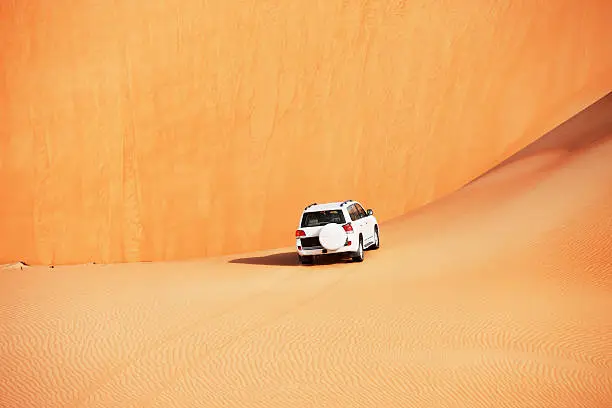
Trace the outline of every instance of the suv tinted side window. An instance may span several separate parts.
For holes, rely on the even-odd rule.
[[[352,204],[347,209],[349,214],[352,221],[356,221],[360,216],[358,211],[354,204]]]
[[[355,204],[357,208],[360,218],[368,217],[366,212],[361,205],[357,204]]]

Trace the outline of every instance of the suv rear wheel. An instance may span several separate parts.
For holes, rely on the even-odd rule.
[[[301,264],[308,265],[312,265],[314,260],[313,258],[315,257],[311,256],[302,256],[298,255],[298,259]]]
[[[364,257],[363,240],[361,236],[359,238],[359,244],[358,249],[355,256],[351,259],[355,262],[362,262],[364,259]]]

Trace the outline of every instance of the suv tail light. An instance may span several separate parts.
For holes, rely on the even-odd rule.
[[[306,235],[304,231],[302,230],[296,230],[295,236],[297,237],[295,238],[303,237],[307,236]]]
[[[351,223],[348,223],[343,225],[343,229],[348,233],[352,233],[353,231],[353,229]]]

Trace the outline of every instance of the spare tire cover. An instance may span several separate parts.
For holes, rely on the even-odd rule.
[[[321,244],[325,249],[330,250],[336,250],[340,248],[345,245],[346,239],[346,233],[342,226],[334,223],[326,224],[320,231],[319,238]]]

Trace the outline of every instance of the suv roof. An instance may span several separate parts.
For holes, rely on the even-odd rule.
[[[342,207],[346,204],[354,202],[354,200],[344,200],[346,201],[341,201],[325,203],[320,204],[316,203],[313,203],[308,206],[304,208],[304,211],[322,211],[334,209],[338,209]]]

